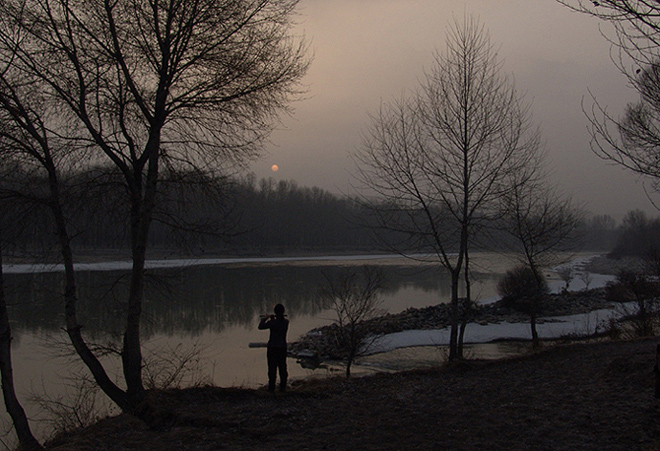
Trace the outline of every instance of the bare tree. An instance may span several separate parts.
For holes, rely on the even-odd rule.
[[[336,313],[336,333],[335,337],[338,348],[346,354],[346,377],[350,378],[352,365],[355,359],[369,350],[369,345],[374,337],[369,330],[361,327],[361,323],[376,316],[380,312],[379,308],[382,303],[379,293],[383,285],[382,273],[372,267],[364,266],[361,274],[354,270],[347,270],[341,273],[335,279],[326,277],[328,282],[323,294],[326,304]]]
[[[459,286],[462,282],[470,300],[469,259],[470,245],[485,223],[493,220],[497,214],[499,199],[511,190],[512,173],[525,173],[530,164],[536,164],[540,135],[531,124],[529,112],[510,79],[502,73],[502,65],[486,31],[473,17],[461,24],[456,23],[448,34],[446,52],[436,54],[434,66],[427,74],[417,94],[383,105],[378,115],[372,117],[372,125],[356,158],[359,167],[358,179],[370,198],[369,205],[375,213],[381,228],[399,232],[399,236],[408,239],[391,244],[398,252],[419,251],[433,252],[437,261],[451,275],[451,294],[452,316],[449,359],[459,358]]]
[[[74,267],[71,233],[64,200],[73,193],[64,191],[63,172],[76,170],[77,165],[71,147],[67,146],[47,125],[52,114],[44,107],[42,96],[34,93],[35,85],[22,86],[22,74],[7,63],[0,74],[0,115],[2,122],[0,129],[0,139],[2,143],[1,157],[8,170],[3,171],[4,184],[1,190],[2,197],[19,202],[44,205],[50,211],[64,267],[64,303],[66,322],[66,329],[74,348],[91,371],[97,383],[112,400],[123,409],[129,409],[125,393],[114,383],[82,336],[82,327],[78,321],[77,308],[77,285]],[[44,183],[33,183],[43,175]]]
[[[511,236],[512,250],[519,258],[521,265],[508,272],[498,286],[498,290],[503,297],[504,302],[529,315],[534,349],[540,345],[536,325],[536,321],[543,308],[544,300],[548,290],[547,283],[543,274],[544,269],[565,262],[577,246],[582,216],[579,209],[574,206],[570,198],[561,196],[556,190],[549,188],[542,173],[538,170],[534,175],[526,174],[527,183],[513,183],[513,188],[503,199],[503,221],[500,227]]]
[[[564,265],[559,267],[555,270],[564,283],[563,292],[567,292],[571,282],[575,277],[575,270],[572,266],[568,265]]]
[[[502,228],[512,237],[513,251],[521,257],[521,263],[529,267],[533,273],[540,286],[544,284],[542,271],[546,268],[564,263],[570,258],[571,253],[578,248],[582,221],[581,211],[573,202],[570,197],[564,197],[554,189],[548,187],[543,177],[539,176],[525,184],[514,183],[514,187],[504,198],[504,210]],[[567,287],[574,274],[561,272],[563,277],[567,277]]]
[[[640,0],[604,0],[600,1],[572,0],[557,0],[562,4],[576,11],[588,14],[612,26],[610,30],[601,26],[602,34],[618,51],[613,53],[613,62],[628,79],[629,83],[639,94],[639,100],[628,104],[622,117],[615,117],[592,96],[593,104],[587,115],[591,124],[590,129],[592,136],[591,146],[595,154],[606,160],[611,161],[647,178],[656,192],[660,189],[660,165],[658,155],[660,148],[660,7],[657,2]]]
[[[167,3],[147,0],[122,0],[118,1],[12,0],[4,3],[0,24],[0,62],[4,73],[2,106],[19,132],[7,139],[26,136],[38,144],[39,154],[27,153],[29,164],[45,166],[51,180],[51,195],[59,189],[58,181],[50,176],[70,169],[71,162],[110,162],[122,175],[130,216],[128,226],[133,261],[121,355],[126,390],[120,389],[106,377],[105,371],[83,343],[79,325],[73,320],[76,296],[72,254],[65,242],[71,239],[68,229],[58,226],[67,278],[67,329],[75,347],[98,381],[107,381],[100,387],[124,410],[132,410],[143,397],[140,327],[147,242],[158,198],[158,187],[163,165],[210,169],[243,164],[259,155],[260,144],[276,122],[279,113],[299,94],[298,82],[307,69],[304,43],[296,43],[289,34],[296,0],[174,0]],[[43,158],[57,153],[74,158]],[[26,108],[24,98],[33,100]]]
[[[586,270],[582,270],[579,275],[580,279],[584,284],[585,286],[584,290],[589,290],[589,286],[593,281],[593,275],[590,271]]]

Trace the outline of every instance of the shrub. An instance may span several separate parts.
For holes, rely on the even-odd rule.
[[[532,269],[526,266],[518,266],[506,272],[499,282],[497,288],[499,293],[502,297],[502,304],[507,307],[529,314],[538,312],[542,298],[548,291],[547,283],[542,275],[536,275]]]
[[[655,317],[657,316],[660,287],[657,281],[651,279],[645,274],[628,270],[624,270],[619,273],[615,282],[608,283],[606,287],[606,299],[610,301],[618,302],[625,306],[626,303],[633,303],[635,311],[629,314],[632,319],[632,324],[633,332],[638,336],[652,336],[655,332]]]
[[[498,284],[498,291],[502,298],[503,305],[507,306],[530,316],[530,322],[533,347],[537,349],[540,345],[539,337],[536,328],[536,321],[537,317],[542,311],[544,298],[548,291],[547,284],[543,276],[534,272],[530,267],[523,266],[519,266],[507,272]]]

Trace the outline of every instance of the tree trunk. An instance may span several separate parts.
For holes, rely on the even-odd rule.
[[[75,350],[92,374],[95,380],[103,392],[125,412],[130,408],[127,402],[126,393],[115,384],[107,374],[101,363],[87,345],[81,333],[82,326],[78,323],[77,314],[77,287],[71,242],[66,226],[66,220],[60,202],[59,184],[54,168],[49,168],[50,188],[52,200],[49,205],[55,221],[59,244],[64,266],[65,286],[64,298],[65,306],[66,329]]]
[[[26,451],[39,450],[44,449],[32,434],[26,414],[16,395],[13,377],[13,371],[11,357],[11,342],[12,338],[4,292],[4,284],[2,268],[2,252],[0,248],[0,369],[2,388],[6,409],[12,419],[21,448]]]
[[[140,213],[137,213],[133,227],[132,266],[128,302],[128,307],[122,352],[122,359],[124,376],[126,383],[129,402],[135,406],[142,400],[144,389],[142,382],[142,363],[140,329],[144,283],[144,273],[146,257],[146,227]],[[137,205],[136,209],[141,210]]]
[[[451,272],[451,327],[450,332],[449,355],[449,361],[462,358],[462,355],[458,347],[459,312],[459,302],[458,293],[459,277],[460,271],[455,270]]]
[[[471,282],[469,270],[469,265],[470,261],[469,254],[466,247],[465,256],[465,271],[464,275],[465,285],[465,295],[466,305],[470,305],[471,299]]]
[[[469,254],[466,246],[465,258],[464,262],[465,266],[464,276],[465,284],[465,296],[463,306],[464,306],[458,341],[458,352],[459,358],[463,358],[464,341],[464,337],[467,324],[470,318],[469,309],[471,305],[471,281],[469,275]]]
[[[355,351],[351,350],[347,359],[346,373],[346,377],[348,380],[351,376],[351,368],[353,361],[355,357]]]
[[[654,368],[655,378],[655,392],[654,394],[655,398],[660,398],[660,344],[656,346],[656,355]]]
[[[458,355],[462,357],[464,355],[463,351],[464,347],[464,337],[466,328],[468,321],[467,317],[461,321],[460,332],[459,330],[458,349]]]
[[[537,321],[536,314],[532,314],[530,317],[530,321],[532,337],[532,341],[533,349],[538,349],[540,346],[539,338],[536,326]]]
[[[78,323],[77,316],[77,290],[70,246],[67,244],[62,247],[62,253],[64,257],[65,275],[65,307],[66,327],[67,333],[74,348],[81,359],[89,369],[98,385],[104,393],[124,411],[128,411],[130,408],[125,392],[121,389],[110,379],[101,363],[90,349],[82,336],[82,326]]]
[[[149,155],[146,182],[143,189],[143,173],[141,168],[136,169],[133,180],[129,184],[131,191],[131,237],[133,266],[132,267],[124,341],[122,352],[123,367],[129,401],[134,407],[142,401],[144,394],[144,387],[142,381],[142,362],[140,328],[144,287],[144,275],[147,245],[156,197],[159,175],[160,127],[153,127],[145,155]]]
[[[133,264],[131,277],[126,328],[124,335],[124,342],[122,350],[122,359],[124,375],[126,383],[129,401],[132,406],[136,406],[142,399],[144,392],[144,388],[142,382],[142,359],[141,348],[140,327],[142,303],[142,296],[144,284],[144,274],[145,250],[139,250],[133,252]]]
[[[533,349],[538,349],[540,345],[539,339],[536,326],[537,322],[537,316],[541,311],[543,303],[543,299],[538,297],[532,300],[532,312],[530,316],[530,322],[532,337],[532,343]],[[538,296],[541,296],[541,288],[543,285],[543,277],[537,266],[531,258],[528,258],[529,264],[534,276],[537,288],[539,292]]]

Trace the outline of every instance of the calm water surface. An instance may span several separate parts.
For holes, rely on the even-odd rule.
[[[280,302],[286,306],[290,321],[289,342],[311,329],[332,323],[335,314],[323,308],[319,294],[329,277],[350,269],[358,269],[365,261],[341,261],[273,262],[263,263],[255,262],[214,265],[190,265],[178,268],[150,270],[144,305],[143,337],[146,364],[177,355],[194,355],[189,366],[195,370],[186,375],[187,383],[202,380],[221,386],[260,387],[266,382],[265,348],[251,348],[249,343],[266,342],[269,334],[256,328],[260,314],[271,312],[274,305]],[[78,361],[64,356],[62,343],[66,343],[61,288],[61,272],[5,274],[5,280],[14,336],[13,357],[19,396],[24,400],[33,394],[70,393],[70,377],[81,371]],[[79,273],[80,299],[79,315],[87,339],[103,345],[120,343],[121,320],[128,283],[126,271],[86,271]],[[410,307],[423,307],[448,301],[450,293],[449,278],[435,267],[399,258],[369,260],[367,264],[381,267],[387,283],[382,292],[383,309],[394,314]],[[504,255],[484,254],[473,258],[473,296],[482,299],[495,296],[497,279],[514,263]],[[290,360],[289,371],[292,378],[307,377],[314,374]],[[104,362],[110,369],[117,365],[116,359],[108,355]],[[27,405],[33,416],[40,410],[33,405]],[[163,371],[156,371],[155,377],[166,375]],[[316,374],[330,371],[316,369]]]

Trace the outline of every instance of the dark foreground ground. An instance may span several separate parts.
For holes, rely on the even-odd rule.
[[[203,388],[151,394],[149,407],[145,407],[151,426],[130,416],[111,417],[94,426],[50,444],[50,450],[159,450],[386,450],[660,450],[660,402],[655,401],[653,365],[657,340],[651,340],[558,346],[527,357],[494,362],[465,362],[441,369],[369,376],[352,380],[336,379],[300,382],[285,394],[270,394],[262,390]]]

